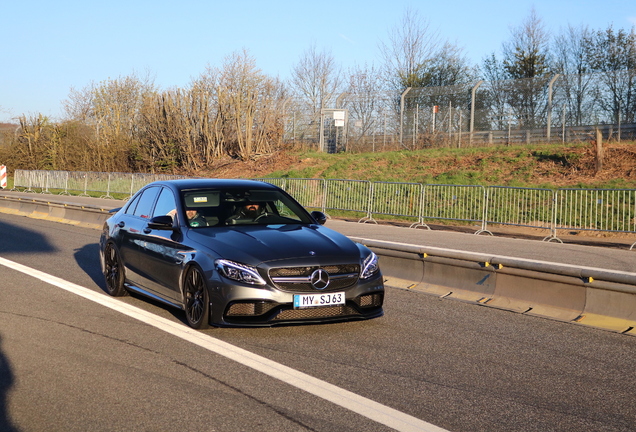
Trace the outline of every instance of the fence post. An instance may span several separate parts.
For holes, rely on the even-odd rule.
[[[425,228],[431,230],[430,226],[427,225],[424,221],[424,205],[426,185],[420,183],[419,202],[418,218],[418,222],[411,224],[410,228],[416,228],[420,226]]]
[[[27,172],[28,178],[28,186],[26,190],[23,192],[29,192],[33,193],[36,192],[32,189],[34,176],[34,171],[29,171]]]
[[[473,234],[477,235],[484,233],[490,234],[493,237],[493,233],[487,229],[487,217],[489,206],[489,195],[487,187],[481,186],[483,188],[483,192],[482,197],[483,195],[482,214],[482,225],[480,229]]]
[[[374,191],[374,182],[368,181],[369,186],[369,190],[367,198],[367,215],[359,220],[359,224],[361,222],[367,223],[365,222],[375,222],[377,225],[377,221],[374,220],[372,214],[372,207]]]
[[[51,171],[47,171],[46,174],[45,189],[40,192],[43,194],[51,194],[51,192],[49,190],[50,183],[50,179]]]
[[[480,79],[476,84],[471,91],[471,110],[470,119],[469,142],[469,146],[472,146],[473,134],[474,130],[475,104],[476,92],[478,88],[482,85],[484,81]]]
[[[86,197],[90,196],[87,193],[88,185],[87,187],[88,181],[88,176],[89,172],[85,172],[84,175],[84,191],[79,196]]]
[[[322,207],[321,209],[324,214],[327,214],[326,211],[327,198],[328,188],[327,179],[322,179],[323,186],[322,203]]]
[[[133,191],[134,185],[134,181],[135,175],[134,172],[131,176],[130,193],[130,197],[132,197],[134,193],[134,189]]]
[[[403,134],[404,114],[405,95],[411,90],[411,87],[409,87],[402,93],[401,97],[400,106],[400,143],[403,147]]]
[[[633,222],[633,231],[636,231],[636,192],[634,192],[633,203],[634,206],[632,215],[633,214],[634,215]],[[630,250],[631,250],[636,246],[636,242],[635,242],[631,245]]]
[[[110,194],[111,177],[111,173],[108,173],[107,189],[106,194],[101,196],[100,198],[102,199],[106,199],[108,198],[113,199],[113,198]]]
[[[553,191],[552,204],[552,213],[551,220],[550,235],[545,237],[542,241],[546,241],[550,242],[553,240],[560,242],[558,243],[563,243],[563,241],[557,237],[557,231],[556,227],[557,223],[557,217],[558,209],[557,211],[558,194],[559,190]]]
[[[549,83],[548,88],[548,97],[547,120],[547,130],[546,137],[549,144],[551,135],[551,122],[552,108],[553,86],[554,82],[560,77],[560,74],[556,74]]]

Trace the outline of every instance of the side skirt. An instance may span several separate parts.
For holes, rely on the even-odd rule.
[[[133,292],[144,296],[152,299],[159,302],[178,309],[183,310],[183,305],[172,302],[165,299],[151,292],[138,287],[129,283],[125,284],[126,289]]]

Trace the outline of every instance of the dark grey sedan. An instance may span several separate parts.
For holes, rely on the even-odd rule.
[[[324,226],[325,214],[315,211],[310,214],[286,192],[268,183],[244,180],[209,180],[166,181],[151,183],[139,191],[105,223],[100,240],[100,257],[109,295],[120,296],[132,291],[184,310],[188,324],[197,330],[209,326],[263,326],[373,318],[383,315],[384,286],[376,255],[367,248]]]

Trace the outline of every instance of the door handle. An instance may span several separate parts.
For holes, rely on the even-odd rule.
[[[123,228],[125,226],[125,222],[124,221],[120,221],[117,225],[121,228]]]

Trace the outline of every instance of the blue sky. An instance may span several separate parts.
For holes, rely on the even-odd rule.
[[[91,83],[133,74],[144,75],[149,72],[159,88],[184,87],[209,66],[221,66],[225,57],[246,48],[264,73],[286,79],[304,51],[314,44],[321,51],[327,49],[344,69],[356,65],[379,64],[378,43],[387,40],[388,31],[400,21],[408,7],[416,10],[441,37],[461,47],[469,60],[477,65],[490,52],[499,52],[503,42],[510,39],[510,30],[523,22],[534,8],[549,32],[556,33],[568,26],[588,25],[593,30],[605,29],[611,24],[617,29],[630,30],[636,23],[636,0],[581,1],[577,0],[519,0],[508,2],[497,0],[414,1],[392,0],[290,1],[286,0],[162,1],[113,0],[105,2],[59,0],[55,1],[3,1],[0,18],[0,123],[22,115],[41,114],[60,120],[63,115],[62,103],[68,96],[71,88],[81,89]]]

